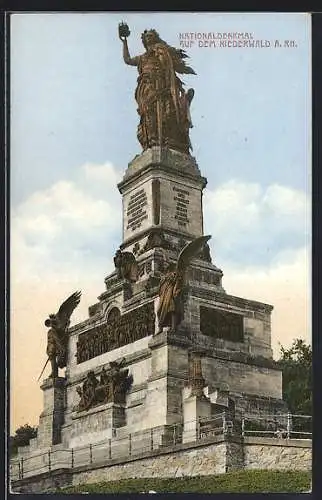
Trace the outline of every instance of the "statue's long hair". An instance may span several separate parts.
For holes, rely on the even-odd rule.
[[[153,44],[159,44],[163,45],[167,48],[172,60],[175,70],[179,73],[191,74],[195,74],[194,70],[191,67],[187,66],[184,59],[186,59],[189,57],[184,50],[175,48],[176,47],[171,46],[161,38],[158,32],[153,29],[149,29],[151,30],[146,30],[142,33],[141,37],[143,45],[147,50],[146,37],[148,35],[152,35],[153,39]]]

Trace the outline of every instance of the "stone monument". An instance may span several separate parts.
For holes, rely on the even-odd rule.
[[[190,106],[194,93],[192,89],[185,91],[178,74],[196,74],[185,62],[187,55],[165,43],[154,29],[141,34],[145,52],[141,56],[131,57],[127,46],[128,25],[121,23],[119,29],[125,63],[138,69],[138,83],[135,95],[139,117],[137,136],[143,150],[129,164],[118,187],[123,203],[123,236],[114,258],[115,270],[104,279],[105,288],[91,308],[87,320],[67,329],[66,371],[64,376],[58,377],[58,372],[42,383],[44,406],[37,438],[31,442],[30,449],[42,449],[50,446],[70,449],[115,439],[154,428],[154,448],[166,443],[169,428],[175,424],[182,425],[181,440],[186,443],[197,430],[198,422],[224,412],[233,419],[246,412],[251,414],[284,412],[285,408],[282,398],[282,373],[272,358],[271,337],[271,305],[231,295],[222,287],[223,273],[210,253],[208,238],[204,236],[202,199],[207,180],[202,175],[195,158],[191,154],[192,147],[189,136],[191,125]],[[182,267],[182,255],[186,256]]]

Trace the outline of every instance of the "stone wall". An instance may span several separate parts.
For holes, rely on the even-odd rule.
[[[229,387],[230,393],[246,393],[250,395],[262,396],[279,399],[282,399],[282,372],[278,370],[234,361],[230,360],[229,362],[214,353],[214,357],[205,356],[202,362],[203,376],[210,386],[215,382],[226,383]]]
[[[16,493],[48,493],[53,492],[59,488],[70,486],[73,484],[73,476],[69,470],[59,469],[61,470],[54,471],[50,473],[48,472],[40,475],[36,478],[29,478],[21,480],[16,482],[11,485],[11,492]]]
[[[12,482],[13,491],[20,492],[43,492],[52,490],[54,487],[108,481],[130,478],[159,477],[177,477],[221,474],[230,471],[240,469],[311,470],[312,462],[311,440],[286,440],[274,438],[247,437],[242,440],[236,436],[229,437],[215,436],[203,442],[180,444],[143,453],[130,457],[96,462],[91,465],[75,467],[69,470],[61,469],[52,472],[52,479],[50,483],[51,475],[46,472],[35,477]]]
[[[309,440],[292,440],[288,441],[283,439],[276,439],[247,437],[249,438],[245,438],[244,455],[244,467],[247,469],[256,469],[260,468],[267,469],[280,469],[311,470],[312,466],[312,452]]]
[[[164,477],[175,477],[194,476],[214,474],[220,474],[225,472],[225,453],[226,447],[224,442],[216,444],[208,445],[206,454],[204,447],[196,448],[164,454],[158,456],[146,458],[125,463],[121,467],[117,464],[109,467],[98,468],[94,470],[87,470],[74,475],[73,484],[93,483],[103,481],[109,481],[130,478]]]

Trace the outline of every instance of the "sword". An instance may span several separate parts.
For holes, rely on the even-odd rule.
[[[160,149],[162,146],[162,139],[163,141],[162,134],[162,110],[161,95],[159,92],[159,83],[157,79],[156,83],[157,99],[156,103],[157,113],[157,120],[158,134],[158,138]]]
[[[48,357],[46,362],[37,380],[37,382],[38,382],[43,374],[46,367],[48,363],[49,359],[49,357]]]

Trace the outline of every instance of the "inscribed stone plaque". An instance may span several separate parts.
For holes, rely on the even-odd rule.
[[[244,338],[243,323],[243,316],[238,314],[211,308],[200,306],[200,329],[202,334],[215,338],[223,339],[234,342],[243,342]]]
[[[190,202],[189,198],[190,196],[190,191],[186,189],[179,188],[175,186],[173,188],[174,193],[175,209],[175,215],[174,217],[177,221],[178,225],[185,228],[190,221],[188,217],[188,210]]]
[[[147,196],[146,192],[144,188],[143,188],[131,195],[128,205],[126,214],[127,216],[127,224],[126,228],[127,230],[131,229],[133,231],[141,226],[143,220],[148,219],[147,208],[148,203],[147,200]]]

